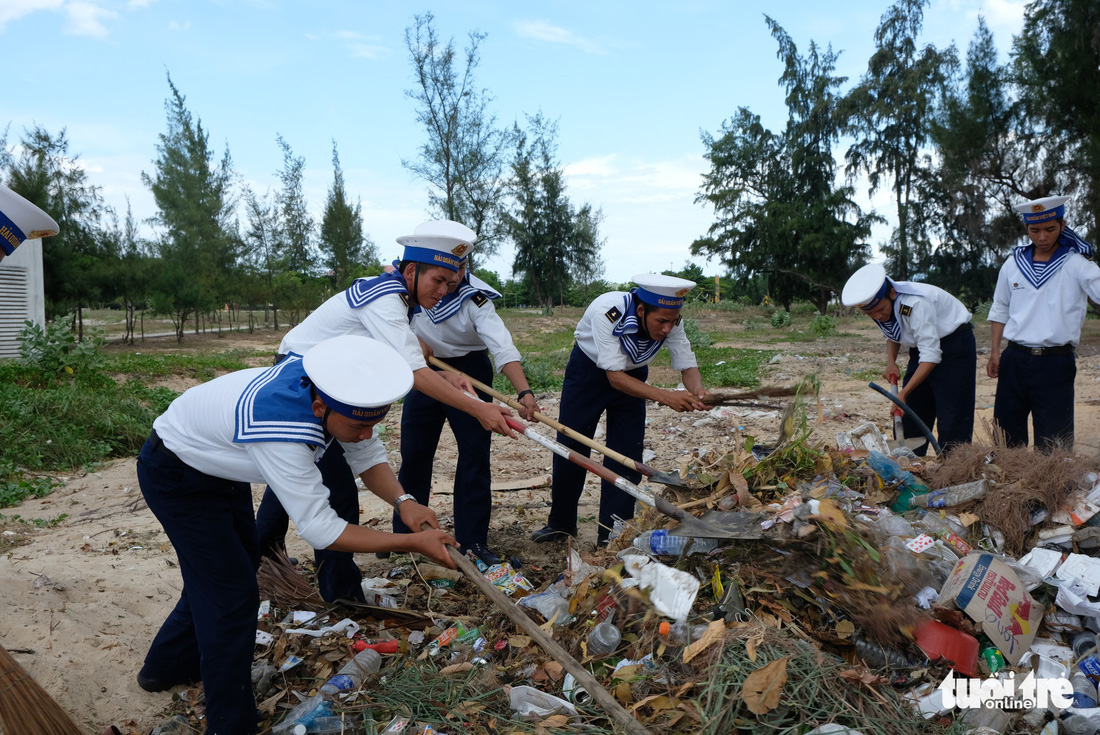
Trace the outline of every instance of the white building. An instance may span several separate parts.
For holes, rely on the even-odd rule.
[[[30,239],[23,242],[12,254],[0,260],[0,358],[19,357],[19,336],[27,320],[45,326],[45,308],[42,253],[42,239]]]

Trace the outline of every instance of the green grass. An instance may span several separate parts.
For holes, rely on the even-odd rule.
[[[758,373],[761,365],[765,364],[776,353],[772,351],[734,348],[708,348],[695,350],[704,386],[709,388],[724,387],[736,387],[750,388],[760,385]],[[671,366],[671,357],[667,350],[662,350],[652,364],[658,366]]]
[[[107,352],[103,354],[103,371],[145,379],[176,375],[190,376],[205,381],[213,378],[220,372],[232,371],[251,367],[244,358],[253,357],[271,357],[268,351],[240,349],[232,349],[212,354],[179,354],[124,352]]]

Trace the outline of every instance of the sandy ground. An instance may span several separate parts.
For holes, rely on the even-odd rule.
[[[4,511],[28,519],[52,520],[65,513],[65,520],[30,532],[26,544],[9,549],[0,563],[0,642],[87,732],[97,735],[113,723],[126,733],[146,733],[161,720],[173,694],[144,693],[134,682],[149,642],[180,593],[181,581],[175,555],[160,526],[144,503],[136,482],[134,459],[123,459],[70,478],[50,496]],[[815,371],[823,382],[822,403],[830,418],[814,427],[814,440],[833,442],[834,433],[870,420],[887,427],[886,400],[866,388],[866,371],[882,369],[881,338],[869,323],[843,327],[859,335],[802,343],[766,345],[746,339],[729,344],[778,350],[783,357],[763,369],[763,384],[787,384]],[[700,414],[677,414],[662,407],[650,407],[646,447],[656,453],[650,464],[660,469],[676,469],[692,449],[727,443],[734,421],[762,441],[773,441],[778,429],[778,413],[747,410],[697,427]],[[548,564],[560,550],[529,544],[523,536],[545,522],[548,487],[496,492],[491,541],[502,555],[542,555]],[[1097,322],[1089,322],[1077,365],[1077,452],[1093,458],[1100,454],[1097,414],[1100,397],[1100,338],[1093,334]],[[528,442],[493,438],[494,484],[536,484],[549,476],[551,455]],[[434,506],[446,522],[451,514],[450,479],[453,475],[455,452],[445,445],[437,455]],[[596,483],[590,481],[581,508],[581,543],[591,545],[595,539]],[[979,355],[978,420],[991,417],[995,383],[984,376],[985,355]],[[388,519],[388,510],[370,493],[362,494],[363,519]],[[398,437],[396,411],[387,420],[386,440],[395,463]],[[306,545],[292,532],[288,540],[292,555],[311,558]],[[362,554],[360,561],[369,572],[383,571],[389,563]],[[557,415],[557,394],[538,396],[547,415]],[[988,330],[979,326],[979,345],[988,343]],[[253,489],[257,503],[262,488]]]

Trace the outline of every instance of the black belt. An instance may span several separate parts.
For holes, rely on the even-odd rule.
[[[1028,353],[1034,356],[1044,356],[1070,354],[1074,352],[1074,345],[1070,344],[1048,347],[1031,347],[1011,341],[1008,341],[1008,348],[1014,350]]]
[[[148,440],[152,442],[154,451],[159,452],[177,461],[181,461],[176,454],[166,447],[162,440],[157,433],[155,429],[153,429]]]

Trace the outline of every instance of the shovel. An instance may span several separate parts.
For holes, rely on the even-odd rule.
[[[922,438],[906,438],[903,426],[902,414],[896,410],[893,413],[893,428],[894,440],[888,440],[887,445],[891,450],[903,447],[913,450],[925,443],[927,441]],[[897,376],[891,375],[891,390],[892,400],[897,404],[898,386]]]
[[[923,421],[908,405],[904,403],[880,386],[873,382],[869,382],[869,387],[891,400],[896,406],[902,410],[914,421],[938,456],[942,454],[942,450],[931,431]],[[918,440],[919,443],[924,443],[924,440]],[[915,441],[913,440],[902,440],[905,441]]]
[[[685,488],[689,487],[677,473],[662,472],[611,449],[539,412],[534,413],[536,420],[615,461],[626,467],[631,467],[654,482],[678,488]],[[516,410],[523,411],[523,406],[517,401],[476,380],[433,356],[428,359],[432,365],[464,377],[477,389]]]
[[[567,447],[542,435],[513,418],[505,417],[509,427],[545,447],[554,453],[582,467],[663,514],[680,522],[680,526],[675,529],[675,535],[705,538],[759,538],[763,535],[759,525],[762,515],[753,513],[712,511],[703,518],[696,517],[661,497],[650,494],[604,466],[571,450]]]

